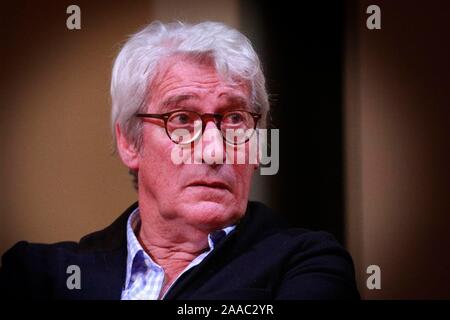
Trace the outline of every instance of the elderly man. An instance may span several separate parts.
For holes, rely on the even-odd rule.
[[[139,200],[106,229],[83,237],[79,243],[67,242],[48,245],[19,242],[3,256],[0,282],[2,295],[14,297],[72,299],[343,299],[358,297],[351,257],[329,234],[285,227],[281,220],[262,204],[248,201],[251,179],[259,164],[248,157],[244,164],[234,161],[240,152],[249,155],[253,139],[265,125],[269,107],[264,78],[259,60],[248,39],[239,32],[220,23],[207,22],[193,25],[179,23],[167,24],[155,22],[132,36],[120,51],[113,68],[111,89],[112,101],[112,125],[116,149],[122,161],[134,176]],[[183,161],[174,161],[178,153]],[[200,152],[195,147],[201,142]]]

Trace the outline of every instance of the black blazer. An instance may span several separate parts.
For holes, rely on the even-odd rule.
[[[282,221],[261,203],[249,202],[246,214],[237,226],[200,264],[181,276],[167,293],[165,299],[349,299],[360,298],[355,283],[353,263],[349,254],[328,233],[287,228]],[[64,242],[53,244],[33,244],[21,241],[4,254],[0,271],[0,293],[2,297],[41,299],[120,299],[125,280],[127,251],[126,232],[126,224],[128,216],[137,206],[136,202],[122,214],[115,222],[105,229],[85,236],[78,242]],[[71,265],[78,265],[81,271],[81,289],[68,289],[66,282],[69,276],[66,269]]]

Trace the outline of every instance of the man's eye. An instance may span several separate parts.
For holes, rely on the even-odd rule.
[[[170,122],[175,125],[183,125],[192,123],[192,117],[190,114],[186,113],[176,113],[178,114],[174,114],[170,119]]]
[[[244,120],[242,114],[238,113],[231,113],[233,114],[228,114],[225,119],[226,122],[230,124],[239,124],[243,122]]]

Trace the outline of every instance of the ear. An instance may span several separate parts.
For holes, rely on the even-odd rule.
[[[138,170],[139,168],[139,154],[134,144],[129,142],[127,138],[121,131],[120,127],[117,122],[115,126],[116,137],[117,149],[120,157],[122,161],[129,169]]]

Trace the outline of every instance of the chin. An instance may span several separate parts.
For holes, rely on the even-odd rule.
[[[223,228],[236,222],[244,213],[240,213],[236,206],[230,206],[229,203],[218,202],[207,200],[209,201],[200,201],[193,203],[185,204],[183,209],[184,215],[190,224],[199,225],[212,230]]]

